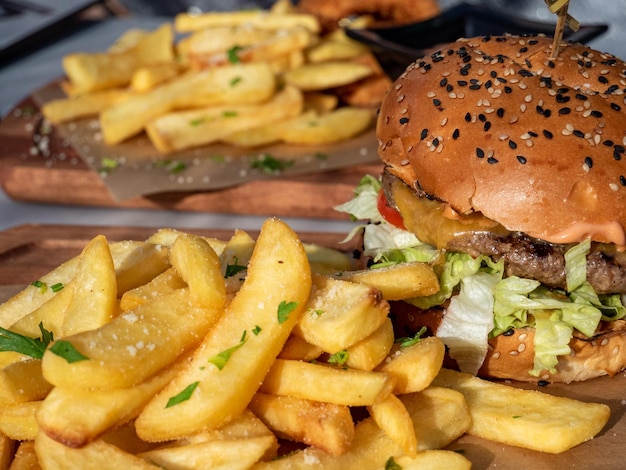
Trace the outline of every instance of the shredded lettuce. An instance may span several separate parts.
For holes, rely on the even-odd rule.
[[[537,281],[514,276],[504,277],[504,263],[496,263],[487,256],[472,257],[468,254],[443,252],[421,242],[413,234],[387,223],[377,210],[377,197],[382,185],[377,178],[366,176],[361,181],[352,200],[335,208],[340,211],[350,213],[356,220],[370,220],[350,233],[350,238],[363,229],[364,250],[378,265],[413,261],[431,262],[439,277],[440,289],[436,294],[406,300],[422,309],[433,307],[451,298],[446,314],[436,334],[442,339],[459,365],[462,371],[475,374],[486,355],[488,339],[514,328],[535,327],[534,351],[535,355],[532,375],[537,376],[544,370],[555,372],[559,356],[570,354],[569,345],[575,329],[590,337],[594,335],[601,320],[617,320],[626,316],[626,311],[620,295],[598,295],[587,281],[586,261],[591,244],[589,239],[571,247],[565,254],[566,289],[548,289]]]

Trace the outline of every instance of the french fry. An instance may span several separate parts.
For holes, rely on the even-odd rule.
[[[133,72],[130,82],[130,87],[134,92],[143,93],[148,91],[163,83],[168,81],[179,75],[181,72],[182,68],[179,63],[173,61],[171,62],[158,63],[140,67]]]
[[[128,90],[119,88],[112,88],[91,93],[81,94],[67,98],[61,98],[49,101],[43,104],[41,110],[45,118],[52,124],[57,124],[71,121],[87,117],[96,116],[105,109],[122,101],[128,98],[131,94]]]
[[[17,441],[33,440],[37,434],[38,430],[38,424],[35,417],[41,403],[40,401],[31,401],[29,402],[19,403],[0,407],[0,432],[10,438]]]
[[[324,271],[347,271],[353,268],[352,258],[345,253],[338,250],[326,247],[316,244],[304,243],[304,245],[308,258],[313,270],[317,272]]]
[[[332,455],[340,455],[347,451],[352,441],[354,434],[354,425],[350,411],[347,406],[318,402],[285,396],[280,396],[262,393],[257,393],[250,403],[250,409],[271,429],[283,438],[313,446],[324,450]]]
[[[250,261],[246,281],[228,306],[225,314],[213,327],[195,353],[187,368],[181,373],[147,405],[136,421],[137,432],[145,441],[157,441],[175,438],[204,429],[218,427],[238,416],[249,403],[302,313],[311,287],[310,270],[304,249],[295,234],[286,224],[276,219],[268,219],[263,225]]]
[[[401,300],[434,294],[439,290],[439,281],[431,266],[426,263],[412,262],[410,263],[402,263],[380,268],[341,272],[336,276],[341,279],[357,282],[379,289],[386,300]]]
[[[175,229],[169,228],[162,228],[153,233],[145,242],[158,246],[171,247],[177,237],[185,233]],[[219,256],[227,245],[227,241],[222,240],[212,237],[202,237]]]
[[[351,368],[363,370],[372,370],[381,363],[387,357],[390,352],[394,342],[394,334],[392,321],[388,318],[376,331],[362,340],[347,348],[347,354],[348,358],[345,365]]]
[[[258,42],[266,40],[276,33],[270,30],[246,25],[233,26],[224,26],[208,27],[197,30],[180,40],[177,45],[177,49],[180,54],[186,56],[204,55],[205,56],[227,51],[235,47],[243,47],[251,45]]]
[[[294,329],[294,334],[301,336],[308,342],[318,346],[328,353],[334,353],[345,349],[360,341],[374,332],[386,321],[389,310],[389,304],[383,299],[378,290],[364,285],[318,275],[314,277],[314,288],[308,301],[306,312]]]
[[[45,352],[42,361],[43,376],[53,385],[64,387],[126,388],[144,381],[162,368],[170,364],[186,351],[195,347],[222,312],[221,308],[206,309],[195,306],[189,300],[189,290],[185,288],[156,299],[152,302],[139,306],[136,310],[119,315],[101,328],[58,339]],[[61,343],[56,353],[54,344]]]
[[[226,302],[226,288],[221,270],[221,266],[219,257],[205,240],[197,236],[185,234],[175,240],[170,249],[170,257],[171,263],[189,287],[191,303],[201,307],[222,309]]]
[[[417,439],[411,416],[400,399],[391,393],[384,399],[368,407],[369,414],[379,427],[385,432],[387,436],[399,446],[407,456],[414,457],[417,455]]]
[[[310,469],[337,470],[367,468],[385,468],[385,464],[392,458],[396,458],[404,455],[402,449],[388,437],[370,416],[356,424],[352,445],[349,451],[339,456],[333,456],[320,449],[310,447],[269,462],[261,462],[252,467],[255,470],[279,470]],[[418,455],[424,451],[432,449],[441,449],[462,435],[470,427],[470,415],[462,394],[445,388],[432,387],[421,392],[404,396],[402,400],[411,416],[418,442]]]
[[[421,391],[430,385],[437,375],[442,365],[445,352],[445,347],[442,341],[436,337],[427,337],[420,340],[416,343],[406,347],[397,346],[390,354],[388,358],[376,370],[384,372],[392,376],[397,380],[394,389],[394,394],[403,394]]]
[[[39,433],[34,441],[35,449],[40,461],[41,466],[46,470],[92,470],[113,469],[140,470],[155,470],[154,465],[138,457],[124,451],[115,445],[109,443],[101,438],[81,448],[70,448],[52,439],[43,433]]]
[[[235,146],[247,148],[253,148],[272,144],[281,141],[281,127],[287,126],[306,118],[313,119],[318,115],[314,111],[310,110],[297,116],[244,130],[231,133],[223,137],[221,141]]]
[[[6,366],[0,370],[0,406],[3,406],[32,401],[42,400],[47,395],[52,386],[43,378],[40,360],[30,358],[28,359],[21,359]]]
[[[373,120],[373,116],[370,110],[352,107],[340,107],[330,112],[313,117],[304,116],[281,123],[278,128],[280,139],[285,142],[291,144],[314,145],[330,144],[351,138],[363,132],[369,128]]]
[[[122,312],[126,312],[134,309],[141,305],[149,302],[160,296],[171,293],[175,290],[186,287],[187,285],[177,272],[175,268],[171,268],[158,275],[145,284],[125,292],[121,297],[119,305]]]
[[[113,259],[108,242],[104,236],[100,235],[93,238],[82,251],[76,275],[73,280],[73,293],[72,300],[65,312],[61,331],[56,331],[57,335],[69,335],[97,328],[109,322],[112,318],[116,309],[117,289],[117,281]]]
[[[149,243],[134,241],[123,241],[110,244],[111,255],[113,258],[116,275],[118,296],[129,290],[144,284],[170,267],[168,259],[168,255],[169,251],[160,246]]]
[[[248,264],[254,250],[255,240],[246,232],[242,230],[235,230],[234,234],[229,240],[220,255],[221,268],[225,281],[228,296],[233,296],[240,288],[244,281],[246,276]]]
[[[413,457],[405,456],[401,456],[394,458],[395,464],[404,470],[438,470],[442,469],[451,470],[470,470],[472,466],[471,461],[457,452],[446,450],[427,450],[418,453]]]
[[[37,412],[37,420],[40,430],[55,440],[73,448],[81,447],[101,436],[107,431],[118,427],[135,418],[147,402],[172,379],[181,369],[188,357],[184,356],[180,360],[143,382],[129,388],[107,389],[98,389],[83,387],[56,387],[46,396]]]
[[[394,381],[388,374],[351,369],[346,369],[301,361],[277,359],[264,379],[259,391],[276,395],[297,397],[303,399],[350,406],[369,406],[385,398],[393,390]]]
[[[37,470],[41,469],[35,450],[33,441],[24,441],[19,444],[12,460],[10,463],[0,464],[0,468],[14,470]],[[5,453],[0,449],[0,459],[13,455],[13,452],[9,451]]]
[[[276,79],[268,64],[262,63],[253,64],[236,64],[198,72],[189,71],[143,94],[133,96],[119,104],[105,109],[100,116],[101,129],[106,143],[110,145],[116,144],[142,131],[146,125],[154,119],[176,109],[228,104],[259,103],[267,100],[274,94]]]
[[[324,351],[317,346],[312,345],[300,337],[292,334],[288,339],[280,353],[279,358],[284,359],[311,361],[321,356]]]
[[[92,53],[80,53],[70,54],[63,57],[63,67],[76,93],[86,93],[116,87],[125,86],[130,82],[133,72],[138,68],[147,64],[173,61],[173,33],[171,24],[165,23],[154,31],[139,38],[137,42],[132,47],[124,48],[118,52]]]
[[[333,61],[349,60],[370,51],[364,44],[352,40],[346,36],[343,30],[339,29],[326,37],[311,47],[306,52],[307,60],[312,63],[328,62]],[[338,32],[342,32],[341,36]]]
[[[187,469],[192,470],[200,468],[243,470],[249,469],[254,463],[260,460],[274,443],[274,436],[258,436],[251,437],[228,439],[219,439],[194,444],[165,447],[141,453],[139,456],[149,462],[163,468]]]
[[[191,32],[207,28],[211,28],[223,26],[239,26],[244,24],[271,30],[275,30],[292,28],[296,26],[302,26],[316,33],[320,31],[320,26],[316,17],[312,15],[292,13],[283,14],[279,13],[269,13],[262,11],[239,11],[237,12],[213,12],[201,14],[195,14],[181,13],[176,16],[174,25],[177,32]]]
[[[295,69],[286,72],[284,76],[285,81],[305,91],[313,91],[324,90],[352,83],[365,78],[373,74],[373,69],[368,66],[347,62],[321,62],[319,63],[309,63]]]
[[[159,117],[147,124],[146,130],[153,144],[160,152],[165,153],[213,143],[232,133],[252,128],[260,122],[270,123],[298,115],[301,111],[303,103],[302,96],[299,90],[295,87],[287,86],[265,103],[253,105],[232,105],[216,106],[188,111],[182,111],[166,114]]]
[[[532,390],[524,390],[488,381],[466,374],[443,368],[433,383],[437,385],[451,388],[462,392],[467,401],[472,418],[472,424],[467,433],[494,441],[544,452],[560,453],[590,439],[603,429],[608,420],[610,412],[607,404],[589,403],[562,397],[558,397]]]
[[[339,99],[336,95],[324,92],[306,92],[304,95],[304,111],[313,110],[317,113],[320,114],[331,111],[337,108],[339,103]]]

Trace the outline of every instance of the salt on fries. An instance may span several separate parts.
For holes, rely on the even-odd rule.
[[[178,468],[280,469],[425,468],[468,469],[472,465],[463,455],[443,449],[464,433],[545,452],[562,452],[596,435],[608,421],[608,407],[500,385],[442,368],[445,347],[437,337],[394,338],[388,300],[430,294],[439,287],[429,265],[410,264],[368,272],[352,270],[351,258],[339,251],[303,243],[285,223],[272,217],[263,224],[257,239],[238,229],[228,241],[163,228],[144,241],[109,242],[99,235],[77,255],[0,305],[0,445],[3,468],[84,469],[121,468]],[[418,288],[390,288],[398,278],[412,280]]]
[[[331,144],[351,138],[372,127],[376,109],[390,80],[367,47],[352,40],[340,30],[322,37],[318,19],[312,15],[296,13],[290,3],[278,0],[271,9],[233,12],[211,12],[200,14],[179,14],[173,24],[165,24],[153,31],[130,30],[120,37],[106,52],[69,54],[62,61],[68,80],[62,85],[69,97],[49,101],[42,106],[43,115],[53,124],[98,117],[104,142],[112,147],[145,131],[159,153],[165,154],[221,141],[232,145],[249,148],[280,142],[301,145]],[[317,92],[316,105],[307,106],[307,97],[284,104],[284,88],[296,89],[300,96]],[[313,116],[305,114],[314,107],[316,111]],[[174,32],[183,37],[174,41]],[[256,132],[257,137],[247,138],[248,134]]]

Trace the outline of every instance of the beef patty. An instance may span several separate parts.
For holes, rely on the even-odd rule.
[[[530,237],[522,233],[513,233],[504,237],[488,232],[473,232],[456,237],[446,248],[451,251],[468,253],[473,256],[486,255],[497,261],[504,260],[506,275],[534,279],[549,287],[562,288],[566,287],[565,262],[565,253],[571,245],[553,244]],[[619,253],[610,245],[593,243],[587,259],[587,279],[598,294],[626,293],[626,254]]]

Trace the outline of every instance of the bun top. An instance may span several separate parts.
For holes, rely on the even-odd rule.
[[[390,171],[408,184],[449,205],[454,211],[464,214],[479,212],[511,231],[518,231],[555,243],[575,243],[589,236],[596,241],[626,245],[626,63],[613,55],[593,50],[583,45],[562,42],[557,58],[551,59],[552,38],[507,36],[461,39],[414,63],[392,84],[380,110],[377,126],[379,154]]]

